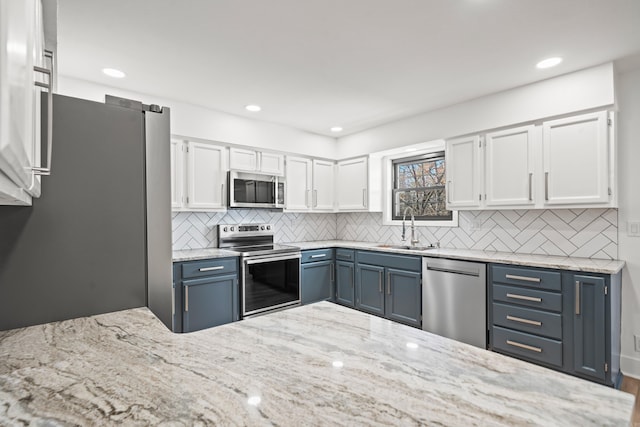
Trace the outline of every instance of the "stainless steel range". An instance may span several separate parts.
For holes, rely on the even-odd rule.
[[[301,255],[300,248],[293,246],[274,244],[274,226],[270,224],[218,224],[218,247],[224,249],[231,250],[239,253],[241,257],[241,286],[242,316],[246,317],[300,304],[300,261]]]

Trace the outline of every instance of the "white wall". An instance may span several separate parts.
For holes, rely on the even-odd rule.
[[[65,95],[103,102],[106,94],[138,100],[148,104],[157,104],[171,108],[171,134],[226,143],[264,148],[271,150],[296,153],[304,155],[334,159],[336,155],[336,139],[280,125],[254,120],[152,95],[129,91],[59,75],[58,82],[58,93]]]
[[[492,129],[588,109],[597,108],[614,104],[613,64],[609,63],[603,65],[480,98],[384,125],[338,139],[338,158],[345,158],[411,144]]]
[[[618,246],[620,259],[625,260],[626,264],[622,279],[622,319],[621,368],[625,374],[640,378],[640,352],[634,352],[634,335],[640,335],[640,237],[628,237],[627,232],[627,221],[640,221],[640,190],[638,186],[640,179],[640,67],[617,76],[617,89],[619,113],[618,120],[618,147],[619,151],[618,162],[619,194],[619,231]]]

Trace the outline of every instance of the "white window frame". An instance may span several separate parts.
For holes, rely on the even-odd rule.
[[[444,140],[438,140],[407,147],[403,147],[396,150],[382,158],[382,177],[383,181],[382,185],[383,215],[383,225],[401,225],[403,220],[392,220],[392,203],[394,180],[394,173],[393,160],[412,157],[416,156],[444,151],[445,144]],[[417,226],[442,227],[458,227],[458,211],[453,210],[451,220],[415,220]],[[446,166],[446,157],[445,159],[445,168]]]

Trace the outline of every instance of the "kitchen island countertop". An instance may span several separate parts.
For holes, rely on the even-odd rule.
[[[634,397],[622,392],[337,305],[321,302],[188,334],[172,334],[145,308],[141,308],[0,332],[0,424],[69,425],[294,425],[543,425],[618,426],[630,423]]]

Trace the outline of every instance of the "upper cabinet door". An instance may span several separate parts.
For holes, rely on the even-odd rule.
[[[225,148],[211,144],[188,141],[187,164],[187,188],[188,192],[187,205],[187,209],[221,209],[226,207],[225,198],[226,177],[225,168]]]
[[[311,209],[311,191],[312,169],[312,163],[309,159],[287,156],[286,163],[286,181],[285,204],[287,210],[297,211],[301,210],[305,211]]]
[[[334,175],[335,165],[333,161],[317,160],[313,159],[313,193],[312,198],[314,210],[332,211],[334,208]]]
[[[280,154],[261,152],[259,158],[259,172],[266,173],[280,176],[284,175],[284,156]]]
[[[32,186],[34,159],[34,100],[34,37],[37,12],[35,0],[1,0],[0,5],[0,170],[25,190]]]
[[[534,126],[530,125],[486,134],[485,157],[485,182],[486,206],[496,206],[514,205],[526,207],[534,205],[534,177],[533,162],[535,137]],[[450,166],[447,162],[447,171]]]
[[[545,205],[609,203],[609,195],[608,123],[606,112],[596,112],[547,122],[543,122],[544,197]]]
[[[466,137],[446,141],[445,157],[446,167],[446,178],[447,208],[452,209],[464,207],[480,207],[481,181],[481,154],[480,145],[481,141],[478,135]]]
[[[182,208],[184,201],[184,192],[183,188],[184,184],[183,180],[184,168],[184,145],[182,141],[175,140],[171,140],[170,154],[171,172],[171,201],[172,209],[175,210]]]
[[[366,157],[363,157],[354,159],[337,162],[337,181],[336,185],[337,199],[337,206],[338,210],[366,210],[368,205],[368,162]]]
[[[258,154],[256,151],[237,148],[230,148],[230,157],[229,159],[230,169],[254,172],[258,169]]]

